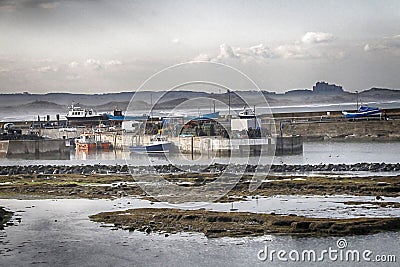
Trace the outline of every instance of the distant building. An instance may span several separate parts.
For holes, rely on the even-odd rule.
[[[340,86],[333,84],[329,84],[325,82],[317,82],[315,86],[313,86],[313,92],[317,94],[340,94],[344,92],[342,86]]]

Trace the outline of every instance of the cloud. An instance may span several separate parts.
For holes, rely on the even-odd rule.
[[[299,42],[295,43],[296,44],[282,45],[278,46],[275,50],[275,52],[278,57],[287,59],[289,58],[300,59],[309,58],[313,58],[317,56],[315,55],[311,55],[307,48],[303,47]]]
[[[35,68],[35,71],[41,72],[45,73],[43,72],[57,72],[58,70],[59,69],[54,67],[48,66],[43,66],[41,67]]]
[[[180,43],[180,39],[179,38],[175,38],[170,41],[175,44],[176,44]]]
[[[208,55],[204,53],[202,53],[200,54],[193,59],[195,61],[211,61],[212,59],[213,58]]]
[[[0,73],[7,73],[11,71],[11,70],[6,68],[0,67]]]
[[[301,39],[289,44],[283,44],[272,48],[262,44],[260,44],[248,47],[236,47],[225,44],[220,45],[219,52],[216,56],[211,56],[203,53],[194,58],[197,60],[218,61],[231,60],[239,60],[243,62],[256,61],[264,61],[268,59],[280,58],[289,59],[308,59],[322,57],[328,57],[343,58],[344,55],[343,50],[337,53],[334,51],[324,51],[325,46],[319,46],[320,43],[327,43],[332,41],[335,39],[333,35],[329,33],[319,32],[306,32]]]
[[[253,57],[270,58],[274,57],[275,56],[273,51],[268,47],[263,44],[259,44],[251,47],[246,51],[246,50],[243,52]]]
[[[230,60],[239,60],[243,61],[256,60],[260,60],[274,57],[274,52],[268,47],[263,44],[261,44],[249,47],[235,47],[225,44],[221,44],[219,48],[220,48],[219,53],[217,56],[213,58],[206,54],[201,54],[196,57],[197,60],[219,61]]]
[[[306,32],[308,33],[304,34],[301,40],[303,43],[308,44],[312,44],[325,43],[330,42],[334,40],[334,38],[333,34],[324,32]]]
[[[85,67],[88,67],[94,70],[100,70],[104,67],[102,66],[100,61],[95,59],[87,59],[84,64]]]
[[[393,35],[395,36],[385,37],[372,43],[366,43],[363,49],[366,52],[370,52],[382,50],[392,51],[396,52],[400,52],[400,35]]]
[[[77,80],[81,78],[81,76],[77,74],[75,75],[67,75],[66,78],[68,80]]]
[[[76,68],[80,66],[80,63],[75,61],[71,62],[68,64],[68,67],[72,68]]]
[[[44,9],[53,9],[59,6],[60,2],[54,1],[55,2],[46,1],[48,2],[43,2],[38,4],[38,6]]]
[[[49,9],[53,9],[59,6],[61,1],[57,0],[0,0],[0,9],[13,10],[23,8],[34,8]]]
[[[234,49],[234,48],[226,44],[221,44],[220,47],[220,52],[218,56],[217,55],[217,59],[232,59],[239,58],[240,56],[234,52]],[[236,48],[235,48],[236,51],[238,49]]]
[[[81,67],[85,67],[90,69],[98,71],[103,69],[115,67],[122,65],[124,64],[121,61],[114,59],[109,60],[103,63],[103,62],[97,59],[90,58],[88,59],[87,59],[83,62],[82,63],[75,61],[70,62],[68,65],[69,68],[73,69]]]
[[[111,61],[107,61],[105,64],[106,67],[110,67],[122,65],[122,62],[118,60],[109,60]]]

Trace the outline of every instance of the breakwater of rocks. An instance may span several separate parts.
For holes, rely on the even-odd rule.
[[[4,230],[4,226],[7,222],[8,221],[9,221],[13,213],[4,209],[3,207],[0,207],[0,230]]]
[[[58,165],[52,165],[0,166],[0,175],[33,174],[83,174],[87,175],[94,174],[129,174],[130,169],[132,173],[139,174],[164,173],[180,173],[184,170],[195,170],[192,172],[207,173],[216,173],[225,171],[228,165],[222,164],[214,164],[207,166],[198,165],[188,166],[178,166],[170,164],[170,165],[141,166],[113,165],[76,165],[72,166]],[[265,165],[247,165],[233,164],[229,166],[229,171],[235,173],[252,173],[256,171],[262,173],[272,172],[281,173],[287,172],[292,173],[317,172],[358,172],[362,171],[375,172],[393,172],[400,171],[400,163],[393,164],[387,163],[357,163],[355,164],[330,164],[308,165],[273,165],[269,166]]]

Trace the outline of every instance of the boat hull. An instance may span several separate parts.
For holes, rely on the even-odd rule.
[[[144,146],[130,146],[130,152],[135,153],[167,153],[170,151],[171,143],[164,143],[162,144],[151,144]]]
[[[363,112],[351,112],[343,111],[342,114],[343,114],[345,118],[358,118],[374,116],[381,116],[382,114],[382,110],[378,110],[379,109],[375,110],[371,110]]]
[[[100,121],[103,121],[103,119],[102,115],[95,115],[97,116],[79,117],[74,117],[66,116],[69,125],[83,125],[81,124],[88,125],[95,125],[99,124]]]
[[[239,115],[237,116],[241,119],[253,119],[257,117],[254,115]]]

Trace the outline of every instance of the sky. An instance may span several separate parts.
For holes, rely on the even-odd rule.
[[[400,88],[400,1],[368,1],[328,1],[236,1],[184,1],[72,0],[0,0],[0,93],[14,93],[26,91],[33,93],[64,92],[97,93],[134,91],[153,74],[172,65],[199,60],[231,66],[246,74],[263,90],[282,92],[293,89],[310,88],[319,80],[340,85],[347,91],[364,90],[373,87]],[[231,72],[223,74],[209,70],[206,75],[211,81],[222,77],[224,81],[236,79]],[[241,90],[252,89],[247,83],[235,82],[231,89]],[[165,90],[161,80],[148,90]],[[199,70],[194,68],[190,76],[195,80]]]

